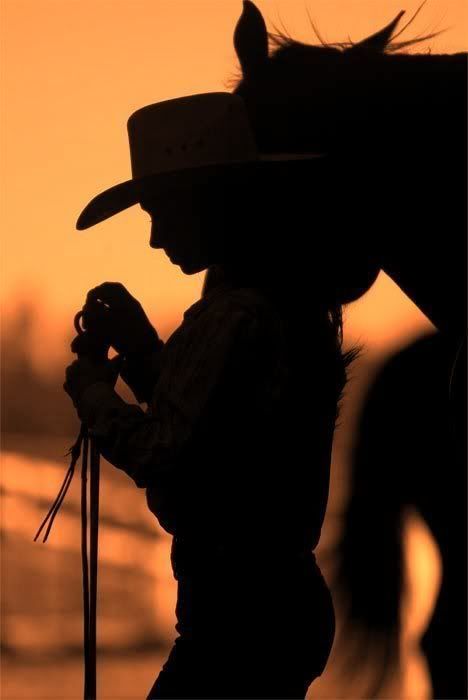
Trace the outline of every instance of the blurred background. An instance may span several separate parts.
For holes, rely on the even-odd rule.
[[[1,195],[2,248],[1,265],[1,403],[2,407],[1,530],[1,591],[2,699],[82,697],[82,616],[79,475],[75,478],[46,545],[32,540],[59,488],[69,462],[65,455],[80,427],[69,398],[63,391],[64,369],[73,359],[69,351],[75,312],[81,308],[88,290],[104,281],[120,281],[141,301],[164,340],[180,322],[184,310],[199,298],[203,275],[186,277],[159,251],[149,249],[150,219],[136,206],[87,231],[78,233],[74,224],[81,210],[95,194],[131,176],[125,121],[132,112],[146,104],[193,93],[222,90],[238,69],[231,36],[243,6],[240,0],[4,0],[1,4]],[[145,496],[125,474],[104,463],[102,469],[99,569],[98,670],[99,698],[143,698],[157,675],[173,638],[175,591],[169,560],[170,542],[146,507]],[[340,515],[346,502],[349,453],[364,391],[387,358],[421,334],[433,331],[431,324],[383,273],[365,297],[345,308],[345,344],[362,343],[363,355],[353,366],[334,447],[330,503],[317,557],[327,577],[333,566],[332,549],[340,534]],[[416,511],[405,522],[405,555],[409,576],[403,628],[405,654],[402,675],[383,691],[384,697],[425,698],[430,696],[430,679],[417,643],[431,616],[441,572],[436,544]],[[420,1],[374,0],[256,0],[270,30],[285,29],[294,38],[316,44],[307,9],[327,42],[363,38],[388,23],[403,8],[410,18]],[[466,0],[429,0],[402,39],[445,29],[441,35],[410,50],[450,53],[468,49]],[[343,683],[335,650],[323,677],[311,689],[317,698],[362,698],[361,677],[355,684]],[[120,382],[117,388],[126,400],[135,401]]]

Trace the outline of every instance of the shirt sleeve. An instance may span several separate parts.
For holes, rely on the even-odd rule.
[[[205,313],[187,328],[182,327],[167,344],[161,357],[160,371],[149,411],[144,412],[139,406],[128,404],[107,384],[100,382],[87,387],[81,398],[79,409],[80,417],[87,422],[91,434],[97,438],[101,454],[116,467],[125,471],[141,489],[158,483],[158,476],[172,471],[185,446],[194,433],[210,398],[218,387],[233,353],[242,348],[255,319],[248,311],[241,309],[225,313],[215,310]]]
[[[124,357],[120,372],[122,378],[132,391],[139,403],[150,403],[154,389],[158,379],[161,367],[161,358],[164,345],[163,341],[159,341],[156,347],[147,352],[141,352],[128,354]]]

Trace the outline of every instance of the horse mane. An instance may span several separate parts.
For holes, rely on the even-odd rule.
[[[441,34],[445,29],[404,40],[400,37],[424,6],[425,0],[412,17],[396,34],[395,29],[403,13],[399,13],[387,26],[363,40],[326,43],[311,19],[312,26],[319,38],[320,44],[299,42],[284,31],[263,32],[264,56],[257,70],[241,69],[225,83],[230,90],[244,99],[254,133],[260,151],[343,153],[357,146],[360,156],[368,145],[366,153],[372,158],[376,151],[373,144],[380,141],[393,161],[396,153],[409,152],[427,155],[428,147],[442,149],[437,155],[443,168],[447,151],[453,153],[463,145],[461,132],[465,123],[467,53],[441,54],[427,52],[409,52],[408,48]],[[434,134],[443,132],[448,141],[442,146],[442,138],[435,143]],[[257,49],[252,40],[251,52],[254,57]],[[287,129],[287,122],[295,125],[294,129]]]
[[[328,49],[337,50],[342,52],[354,48],[363,42],[353,42],[349,37],[348,41],[334,42],[326,42],[323,38],[312,18],[308,9],[307,10],[310,24],[314,32],[320,43],[320,46],[316,45],[303,43],[293,39],[286,31],[279,31],[275,26],[275,32],[268,33],[270,45],[273,50],[273,56],[277,53],[292,47],[304,46],[309,49],[313,48],[321,50]],[[447,30],[445,29],[416,37],[403,41],[394,41],[412,24],[428,0],[424,0],[410,19],[395,35],[392,29],[399,21],[405,12],[400,12],[390,25],[377,32],[373,36],[381,34],[385,29],[389,28],[388,36],[383,36],[384,44],[379,48],[382,52],[387,54],[397,52],[419,43],[426,41],[437,36]]]
[[[412,16],[397,33],[393,33],[392,28],[396,26],[404,12],[400,12],[393,22],[366,39],[355,42],[348,37],[347,41],[328,42],[324,40],[317,26],[312,19],[307,8],[311,28],[319,41],[319,44],[300,41],[292,38],[286,29],[280,30],[273,25],[274,31],[268,33],[269,56],[267,61],[271,66],[284,64],[289,66],[295,63],[301,64],[305,58],[312,64],[315,60],[318,65],[324,65],[328,61],[332,62],[343,54],[359,53],[361,60],[360,65],[374,63],[380,56],[389,57],[393,54],[397,54],[410,60],[416,56],[436,57],[457,55],[461,54],[433,54],[430,47],[424,54],[408,53],[406,49],[436,37],[445,32],[446,28],[426,34],[419,34],[410,39],[396,41],[413,22],[419,14],[428,0],[424,0]],[[225,83],[226,87],[234,92],[241,92],[244,81],[243,71],[237,70]],[[372,47],[371,39],[378,36],[381,38],[378,50]],[[461,52],[466,57],[468,54]]]

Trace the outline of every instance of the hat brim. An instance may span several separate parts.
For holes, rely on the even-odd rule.
[[[95,196],[86,206],[78,217],[75,228],[80,231],[91,227],[140,202],[142,197],[152,190],[191,183],[213,175],[219,177],[241,173],[246,169],[271,167],[275,164],[279,167],[294,163],[309,163],[314,160],[319,160],[325,157],[321,154],[311,154],[283,155],[262,155],[258,160],[206,165],[197,167],[190,167],[182,170],[168,171],[132,179],[119,183]]]

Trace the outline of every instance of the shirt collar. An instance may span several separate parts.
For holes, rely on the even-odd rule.
[[[226,280],[224,280],[216,285],[216,287],[202,297],[185,311],[183,316],[184,320],[192,320],[209,307],[217,299],[227,292],[233,289],[233,284]]]

